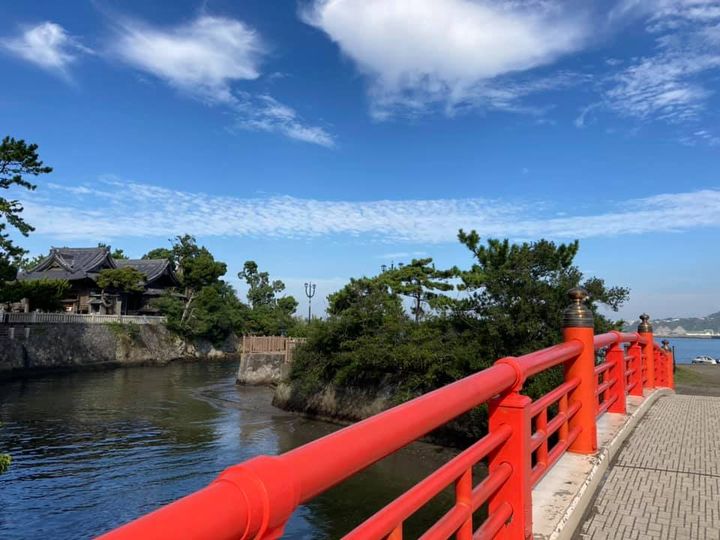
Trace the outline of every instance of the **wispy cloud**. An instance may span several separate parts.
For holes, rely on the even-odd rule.
[[[634,58],[624,63],[622,69],[606,77],[602,99],[599,105],[625,117],[642,122],[658,121],[681,126],[689,126],[679,138],[683,142],[691,141],[708,143],[714,140],[714,136],[705,137],[708,130],[697,126],[704,121],[709,102],[715,92],[708,76],[716,75],[720,67],[720,0],[624,0],[611,13],[611,18],[631,17],[641,20],[654,42],[653,50],[638,58]],[[587,108],[575,124],[583,125],[588,112]],[[600,110],[596,105],[590,112]],[[701,134],[697,139],[693,133]]]
[[[278,133],[293,139],[328,147],[334,146],[334,138],[325,128],[306,123],[297,111],[266,94],[253,94],[245,90],[241,91],[234,88],[235,83],[258,79],[262,75],[260,65],[267,49],[258,33],[243,22],[231,18],[203,15],[187,23],[162,29],[137,20],[125,20],[120,24],[117,37],[112,48],[118,58],[137,69],[157,77],[185,94],[208,103],[227,107],[236,117],[235,127],[242,129]]]
[[[517,91],[530,91],[531,85],[511,89],[507,81],[498,81],[497,78],[547,65],[566,54],[580,49],[588,38],[590,26],[581,9],[567,10],[560,1],[479,2],[468,0],[315,0],[303,13],[303,20],[325,32],[370,80],[370,91],[375,117],[384,118],[399,112],[421,113],[435,104],[450,112],[458,105],[465,105],[507,108],[508,101],[515,101]]]
[[[550,207],[545,218],[537,212],[544,204],[525,204],[483,199],[391,200],[367,201],[327,201],[289,197],[241,198],[176,191],[151,185],[110,180],[91,186],[54,186],[52,196],[34,194],[23,200],[28,220],[36,227],[38,233],[65,239],[108,239],[124,237],[167,237],[186,231],[202,236],[303,238],[336,235],[373,238],[383,241],[422,243],[454,243],[458,228],[475,229],[484,236],[523,238],[551,237],[561,239],[677,231],[720,226],[720,190],[707,190],[683,193],[663,194],[619,204],[608,212],[557,216]]]
[[[82,45],[79,40],[69,34],[63,27],[58,24],[49,21],[33,26],[25,27],[20,34],[14,37],[3,39],[4,43],[0,43],[0,47],[15,55],[44,69],[69,78],[69,67],[77,61],[80,55],[90,53],[90,49]]]
[[[706,101],[713,92],[702,84],[697,77],[704,72],[720,68],[720,51],[716,54],[692,53],[687,50],[673,50],[660,52],[655,56],[643,59],[629,67],[613,78],[614,85],[606,92],[606,98],[610,107],[620,114],[646,120],[651,119],[677,123],[697,119],[705,107]]]
[[[328,131],[321,127],[307,124],[293,108],[279,102],[271,96],[264,94],[256,96],[244,94],[233,103],[233,108],[236,112],[236,120],[235,127],[246,130],[279,133],[296,140],[316,144],[330,148],[336,145],[334,138]]]

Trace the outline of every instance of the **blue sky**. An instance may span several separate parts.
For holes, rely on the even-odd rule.
[[[581,239],[581,269],[632,289],[632,299],[620,314],[629,319],[646,310],[655,317],[701,315],[720,310],[717,239],[720,220],[718,81],[720,74],[720,0],[623,0],[579,3],[556,0],[368,0],[111,2],[73,0],[0,3],[0,132],[40,144],[41,157],[55,169],[32,194],[15,192],[36,232],[22,242],[34,255],[59,245],[93,245],[101,240],[137,257],[177,234],[192,233],[228,264],[231,282],[245,259],[254,259],[300,299],[305,280],[318,283],[316,306],[350,277],[378,272],[380,265],[433,255],[438,265],[470,265],[470,256],[454,239],[459,228],[478,230],[483,237]]]

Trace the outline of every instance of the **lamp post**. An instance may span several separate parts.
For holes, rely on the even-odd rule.
[[[311,319],[311,302],[312,298],[315,294],[316,288],[316,284],[309,282],[304,283],[305,289],[305,293],[308,298],[309,303],[308,304],[308,323]]]

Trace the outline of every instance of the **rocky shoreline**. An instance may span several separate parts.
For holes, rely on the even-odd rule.
[[[110,324],[39,324],[15,331],[13,340],[7,336],[0,337],[0,380],[56,372],[109,369],[132,366],[160,366],[176,360],[235,358],[238,354],[238,339],[232,335],[219,348],[208,342],[187,343],[171,332],[164,325]]]

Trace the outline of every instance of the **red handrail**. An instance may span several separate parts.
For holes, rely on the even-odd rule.
[[[596,418],[607,411],[625,413],[626,392],[642,395],[644,375],[648,385],[672,383],[670,352],[655,346],[645,318],[643,332],[612,332],[595,336],[581,307],[576,291],[569,321],[578,323],[565,325],[564,343],[518,357],[502,358],[489,368],[276,457],[260,456],[225,470],[210,486],[102,536],[107,540],[165,538],[227,539],[269,539],[281,536],[286,523],[297,506],[481,404],[489,403],[489,433],[352,531],[347,539],[402,538],[403,522],[447,486],[455,482],[456,504],[421,538],[491,538],[504,527],[506,538],[528,538],[531,534],[531,489],[566,451],[592,453],[596,447]],[[565,382],[533,402],[521,393],[525,379],[559,365],[564,366]],[[472,467],[487,458],[489,475],[473,488]],[[488,503],[488,519],[473,533],[472,513]],[[605,363],[595,366],[595,350],[606,348]],[[549,410],[557,403],[556,412],[550,418]],[[623,344],[629,344],[627,356]],[[530,430],[534,418],[535,432]]]
[[[507,440],[512,433],[508,425],[503,429],[488,435],[457,456],[374,515],[372,519],[365,522],[345,536],[345,540],[363,540],[369,538],[383,537],[391,532],[397,525],[405,520],[429,501],[442,490]],[[498,473],[486,479],[486,485],[495,486],[491,493],[486,487],[483,498],[478,499],[478,506],[484,503],[486,499],[504,483],[511,471],[508,466]],[[460,526],[463,522],[455,523],[457,511],[450,517],[446,517],[445,520],[458,525],[450,534]],[[440,527],[450,527],[449,523]],[[458,512],[462,515],[466,512]]]

